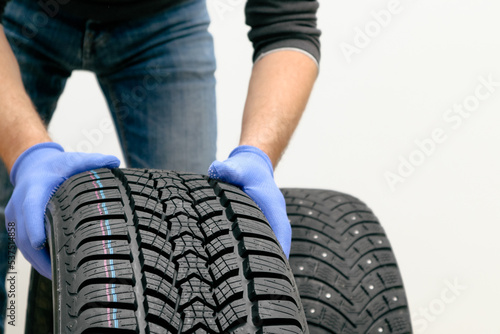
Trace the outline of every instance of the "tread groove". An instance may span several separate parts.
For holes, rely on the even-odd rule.
[[[125,206],[126,218],[127,220],[128,230],[130,238],[130,244],[132,257],[132,268],[134,272],[134,276],[136,279],[134,286],[134,291],[137,303],[137,308],[135,311],[136,319],[138,324],[139,334],[145,334],[149,332],[146,320],[146,312],[144,306],[145,287],[143,285],[142,262],[139,256],[142,255],[142,251],[139,245],[140,244],[139,235],[137,232],[138,221],[137,217],[133,212],[134,204],[134,200],[130,195],[131,190],[128,186],[127,182],[125,181],[123,173],[118,169],[114,169],[113,172],[120,182],[119,189],[123,197],[128,199],[129,203],[129,206]]]

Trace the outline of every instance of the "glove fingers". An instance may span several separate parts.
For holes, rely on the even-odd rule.
[[[111,168],[115,168],[119,167],[120,163],[120,161],[117,157],[110,155],[94,154],[90,154],[89,156],[85,158],[86,161],[82,164],[82,168],[85,170],[89,170],[89,169],[106,167]]]
[[[110,155],[106,155],[95,153],[91,154],[81,153],[69,153],[64,156],[64,158],[66,161],[66,165],[69,166],[72,171],[71,174],[75,174],[93,169],[101,168],[105,167],[110,168],[117,168],[120,164],[120,160],[114,156]]]
[[[51,279],[52,277],[51,265],[50,260],[50,256],[47,248],[37,250],[30,246],[28,242],[23,242],[28,247],[19,247],[19,249],[27,261],[42,275],[47,278]],[[16,244],[22,243],[22,240],[27,240],[28,238],[27,230],[25,229],[25,225],[16,224]],[[17,230],[18,226],[20,228]]]
[[[31,186],[28,191],[23,203],[23,208],[24,222],[29,226],[27,233],[32,247],[39,250],[45,242],[46,236],[44,225],[44,217],[46,205],[50,199],[52,190],[58,187],[65,179],[54,179],[53,184],[44,184],[44,187],[39,187]],[[116,157],[109,155],[77,153],[70,153],[65,155],[64,159],[67,159],[66,163],[74,168],[69,174],[75,174],[92,169],[105,167],[112,168],[119,167],[120,161]],[[64,164],[59,165],[64,166]]]
[[[44,223],[44,215],[46,206],[54,190],[70,176],[89,170],[104,167],[114,168],[119,166],[120,162],[115,156],[96,154],[74,153],[64,153],[61,146],[53,143],[43,143],[31,147],[27,150],[17,159],[11,172],[11,180],[15,187],[14,192],[9,202],[6,217],[16,225],[16,244],[26,258],[38,272],[46,277],[51,277],[50,255],[47,247],[43,247],[46,240],[46,233]]]
[[[50,198],[50,194],[47,190],[40,187],[30,187],[22,205],[22,211],[24,224],[22,225],[26,226],[27,235],[29,239],[31,246],[36,249],[41,249],[46,240],[46,235],[44,221],[45,208]]]
[[[228,159],[223,162],[214,161],[208,171],[208,175],[213,178],[225,182],[241,187],[245,193],[251,197],[256,203],[260,207],[274,232],[286,256],[289,256],[291,241],[291,227],[286,212],[286,207],[283,195],[274,182],[273,175],[272,165],[268,157],[261,151],[254,148],[245,147],[241,147],[233,151]]]
[[[263,212],[271,227],[287,258],[289,257],[291,245],[291,226],[286,213],[286,206],[284,198],[282,194],[277,187],[274,189],[270,187],[263,188],[258,188],[258,190],[252,189],[244,189],[245,192],[253,199]]]
[[[26,235],[18,235],[23,240],[28,239],[30,243],[20,243],[21,247],[18,246],[24,256],[41,275],[51,279],[51,265],[49,252],[47,247],[43,247],[46,241],[45,221],[44,217],[46,204],[50,198],[50,193],[43,188],[32,186],[27,194],[22,205],[22,212],[24,224],[16,224],[25,228],[20,228],[19,233],[23,233]]]
[[[292,230],[288,219],[282,219],[282,214],[276,214],[273,213],[265,215],[269,222],[275,222],[275,224],[272,224],[271,227],[276,236],[277,239],[281,246],[281,247],[287,258],[289,258],[290,251],[291,245],[291,234]]]
[[[25,244],[26,245],[30,246],[29,238],[26,231],[25,225],[21,223],[24,218],[20,212],[15,210],[14,206],[10,200],[5,211],[5,220],[6,228],[9,234],[9,238],[13,238],[17,247],[21,252],[28,262],[32,263],[32,256],[28,252],[23,250]],[[14,226],[9,226],[9,223],[14,223]]]
[[[235,166],[233,166],[229,160],[224,161],[226,162],[215,161],[210,165],[208,172],[208,176],[215,179],[235,185],[240,186],[243,184],[241,183],[242,175]]]

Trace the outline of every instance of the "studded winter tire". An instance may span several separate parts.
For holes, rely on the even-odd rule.
[[[254,203],[239,189],[201,175],[157,170],[117,169],[99,169],[77,175],[67,180],[58,190],[49,203],[46,218],[49,229],[53,277],[54,333],[263,333],[308,333],[306,321],[292,272],[287,261],[262,213]]]
[[[293,238],[290,258],[289,260],[298,286],[311,334],[324,334],[329,333],[342,334],[353,333],[399,334],[412,332],[408,306],[401,275],[388,239],[378,220],[370,209],[361,201],[349,195],[332,191],[305,189],[283,189],[288,214],[292,224]]]

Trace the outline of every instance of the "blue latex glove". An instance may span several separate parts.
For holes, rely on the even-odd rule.
[[[46,206],[58,187],[68,178],[81,172],[102,167],[114,168],[119,166],[120,162],[116,157],[99,154],[75,153],[66,153],[60,145],[50,142],[35,145],[23,152],[15,162],[10,175],[11,182],[14,186],[14,191],[5,211],[7,228],[11,227],[8,222],[13,222],[15,226],[15,243],[23,255],[40,274],[50,279],[52,275],[49,251],[46,245],[46,236],[44,218]]]
[[[209,168],[208,175],[212,178],[238,186],[250,197],[251,197],[260,208],[266,217],[280,244],[287,258],[289,257],[291,242],[291,226],[286,213],[286,206],[284,197],[274,181],[273,174],[273,166],[268,156],[261,150],[252,146],[242,145],[232,151],[228,159],[223,162],[215,161]]]

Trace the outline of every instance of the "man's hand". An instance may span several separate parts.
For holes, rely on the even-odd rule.
[[[263,212],[276,236],[287,258],[289,257],[291,242],[291,226],[286,213],[286,209],[284,197],[274,181],[273,174],[273,166],[268,156],[261,150],[256,147],[244,145],[238,147],[231,152],[228,159],[223,162],[216,161],[209,167],[208,175],[213,178],[241,187],[244,192],[253,199]]]
[[[41,275],[51,279],[51,271],[50,256],[46,244],[46,235],[44,221],[45,208],[54,192],[65,180],[74,175],[88,170],[105,167],[112,168],[118,167],[120,162],[116,157],[98,154],[74,153],[66,153],[60,145],[50,142],[35,145],[23,152],[15,162],[10,175],[11,182],[14,186],[14,192],[6,208],[6,224],[15,223],[15,243],[24,256]]]
[[[270,224],[287,257],[289,256],[291,241],[291,227],[287,217],[284,197],[274,182],[273,169],[277,164],[295,129],[304,110],[318,72],[317,64],[308,56],[294,50],[279,50],[266,55],[254,65],[243,116],[242,129],[239,146],[232,152],[227,160],[221,163],[217,161],[211,165],[208,172],[209,176],[241,187],[260,207]]]

